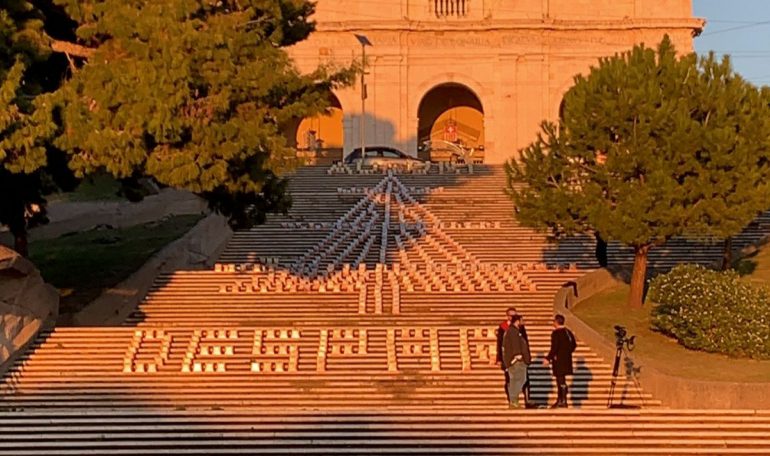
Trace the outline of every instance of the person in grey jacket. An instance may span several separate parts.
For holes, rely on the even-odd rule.
[[[503,365],[509,376],[508,390],[509,408],[519,408],[520,406],[518,398],[527,377],[527,367],[531,362],[531,353],[526,339],[523,335],[521,329],[521,315],[514,315],[511,320],[511,324],[504,334],[502,348],[502,357]]]

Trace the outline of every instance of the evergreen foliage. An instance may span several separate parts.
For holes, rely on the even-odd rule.
[[[207,0],[59,0],[78,23],[78,41],[94,51],[57,94],[64,131],[55,144],[71,153],[70,166],[81,176],[103,169],[124,180],[148,175],[162,184],[194,192],[207,198],[213,208],[229,216],[233,227],[247,227],[264,219],[265,211],[287,210],[289,202],[282,176],[295,165],[295,152],[288,144],[284,129],[294,119],[315,115],[327,108],[329,89],[352,82],[353,69],[320,68],[308,76],[299,73],[283,48],[306,38],[313,29],[313,4],[303,0],[236,0],[214,2]]]
[[[522,151],[520,160],[507,163],[508,190],[523,223],[561,233],[598,232],[606,239],[619,241],[635,248],[635,258],[629,304],[641,307],[649,249],[675,236],[704,236],[716,239],[735,235],[761,211],[770,206],[770,97],[734,73],[728,58],[718,62],[713,55],[701,58],[693,54],[678,56],[669,39],[665,37],[656,50],[640,45],[625,53],[601,60],[586,76],[577,76],[573,88],[565,95],[563,115],[559,123],[544,122],[537,140]]]
[[[715,272],[696,265],[679,265],[667,274],[658,276],[651,281],[649,299],[656,304],[652,311],[652,325],[654,329],[675,338],[687,348],[725,354],[732,356],[770,359],[770,291],[765,287],[742,282],[735,271]]]
[[[41,102],[36,96],[43,92],[39,81],[26,77],[31,67],[47,60],[50,54],[41,16],[31,3],[25,0],[6,1],[0,9],[0,162],[7,171],[18,173],[32,173],[45,164],[46,151],[45,142],[54,133],[55,127],[47,109],[37,109]]]
[[[8,226],[15,238],[15,247],[21,254],[26,254],[26,234],[29,227],[46,222],[44,194],[55,188],[55,182],[67,186],[72,184],[71,176],[67,171],[66,163],[60,152],[47,146],[57,129],[52,117],[51,102],[45,93],[56,88],[63,68],[52,54],[49,45],[50,39],[44,29],[44,14],[30,2],[25,0],[7,0],[0,7],[0,224]]]

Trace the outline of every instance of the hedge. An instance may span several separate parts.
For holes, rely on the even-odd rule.
[[[681,265],[651,281],[648,299],[655,303],[652,312],[652,323],[653,329],[676,339],[687,348],[739,357],[770,359],[770,289],[741,281],[736,271],[713,271],[697,265]]]

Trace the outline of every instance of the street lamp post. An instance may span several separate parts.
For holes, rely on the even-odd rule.
[[[362,161],[365,157],[366,145],[365,133],[366,135],[365,122],[366,112],[365,101],[367,97],[367,91],[365,82],[366,68],[366,46],[372,46],[372,44],[367,37],[363,35],[355,34],[356,39],[358,40],[362,47],[362,59],[361,78],[360,82],[361,88],[361,110],[360,133],[361,155]]]

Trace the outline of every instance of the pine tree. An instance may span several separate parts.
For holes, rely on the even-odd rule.
[[[61,66],[52,55],[50,48],[50,39],[44,29],[44,14],[31,3],[25,0],[9,0],[0,5],[0,224],[8,226],[15,239],[15,249],[23,255],[27,254],[27,228],[46,221],[44,194],[54,187],[51,176],[59,176],[66,164],[59,160],[48,161],[49,156],[58,152],[48,147],[48,141],[55,135],[56,127],[51,116],[50,101],[45,93],[57,87]],[[52,163],[58,168],[53,172],[48,167]]]
[[[263,220],[266,211],[286,210],[290,202],[282,176],[296,165],[295,153],[282,130],[294,119],[315,115],[327,108],[329,89],[352,82],[353,69],[320,68],[309,76],[300,74],[283,48],[306,38],[314,27],[309,18],[314,6],[305,0],[137,0],[59,0],[79,25],[77,46],[59,44],[58,48],[82,59],[71,78],[56,95],[64,131],[55,144],[71,153],[70,166],[81,176],[105,169],[116,177],[150,176],[162,184],[188,190],[207,198],[213,208],[229,216],[233,227],[248,227]]]
[[[758,89],[733,72],[729,59],[717,61],[713,55],[701,59],[693,54],[678,56],[667,36],[656,50],[639,45],[629,52],[603,59],[585,76],[576,77],[574,86],[565,96],[563,117],[558,125],[546,121],[537,140],[523,151],[519,161],[512,160],[507,165],[509,192],[524,223],[565,233],[598,232],[606,239],[619,241],[634,248],[635,255],[629,299],[630,306],[642,306],[648,251],[675,236],[703,236],[714,239],[726,238],[738,233],[760,212],[770,207],[770,113],[768,92]]]

